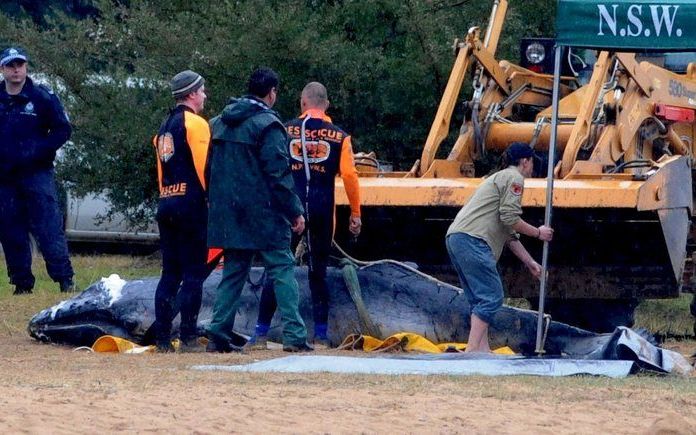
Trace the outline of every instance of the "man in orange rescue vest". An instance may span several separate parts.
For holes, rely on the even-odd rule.
[[[295,184],[295,190],[305,206],[307,224],[305,232],[309,257],[309,283],[312,296],[314,329],[314,344],[328,345],[328,291],[326,279],[326,272],[334,228],[334,191],[336,174],[340,174],[344,184],[351,208],[349,231],[357,236],[361,229],[359,184],[357,172],[354,165],[351,136],[332,123],[331,117],[325,113],[329,105],[326,88],[319,82],[311,82],[304,87],[301,96],[301,116],[286,123],[289,140],[291,167]],[[267,335],[276,306],[273,290],[266,285],[262,293],[255,337],[251,341],[252,348],[265,348]],[[293,236],[293,250],[297,245],[301,237]]]
[[[204,176],[210,140],[210,129],[207,121],[198,115],[203,109],[206,97],[203,77],[193,71],[187,70],[174,76],[170,82],[171,92],[177,103],[162,124],[153,142],[156,148],[160,198],[157,214],[162,255],[162,273],[155,295],[155,322],[154,327],[157,350],[161,352],[172,352],[171,337],[172,320],[176,316],[177,294],[181,283],[180,295],[178,299],[181,315],[181,326],[180,331],[181,351],[204,351],[204,347],[198,344],[197,321],[202,295],[202,284],[207,274],[206,266],[207,254],[207,218],[206,181]]]

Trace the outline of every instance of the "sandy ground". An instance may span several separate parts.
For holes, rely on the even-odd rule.
[[[79,433],[112,432],[201,433],[239,432],[264,433],[542,433],[665,433],[696,434],[696,379],[643,375],[621,380],[585,377],[555,379],[528,377],[487,378],[483,377],[249,374],[193,371],[188,368],[196,364],[241,364],[284,355],[281,351],[256,351],[245,355],[193,354],[145,355],[112,355],[74,352],[69,347],[40,344],[21,334],[0,337],[0,433]],[[696,343],[678,344],[683,352],[692,352]],[[326,349],[322,354],[340,354]],[[339,352],[344,355],[356,355],[351,352]]]

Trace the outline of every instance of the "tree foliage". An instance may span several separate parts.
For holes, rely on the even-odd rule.
[[[151,139],[172,103],[167,82],[176,72],[189,68],[204,75],[209,97],[204,116],[212,117],[221,110],[230,97],[244,94],[248,74],[257,66],[270,66],[279,72],[282,82],[276,109],[285,120],[297,115],[299,108],[299,94],[306,81],[317,80],[328,86],[332,118],[353,135],[356,151],[376,151],[380,159],[391,162],[398,168],[409,168],[419,156],[449,74],[453,58],[451,48],[454,38],[463,37],[470,26],[485,28],[493,1],[431,0],[228,0],[187,2],[81,0],[69,2],[36,2],[43,10],[0,9],[0,43],[24,45],[32,57],[31,67],[53,79],[70,115],[75,130],[59,166],[59,173],[78,194],[106,191],[115,211],[124,212],[135,224],[150,220],[156,201],[155,165]],[[498,56],[517,61],[517,41],[524,35],[550,35],[554,4],[551,0],[512,1]],[[76,4],[85,12],[76,14]]]

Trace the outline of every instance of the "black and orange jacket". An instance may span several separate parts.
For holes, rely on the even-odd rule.
[[[292,171],[295,183],[296,192],[302,201],[306,203],[306,179],[302,149],[301,136],[302,123],[306,117],[310,116],[305,125],[305,137],[310,174],[309,199],[310,213],[322,213],[333,214],[334,202],[335,176],[340,175],[343,181],[350,205],[352,216],[360,217],[360,197],[358,176],[354,163],[351,136],[333,124],[331,119],[322,110],[310,109],[299,117],[286,123],[286,128],[290,139],[289,144]]]
[[[210,141],[210,130],[207,121],[194,113],[192,109],[184,105],[178,105],[173,109],[160,127],[158,134],[154,137],[153,142],[157,157],[157,167],[159,186],[159,213],[169,211],[182,213],[199,209],[206,206],[206,186],[205,171]]]

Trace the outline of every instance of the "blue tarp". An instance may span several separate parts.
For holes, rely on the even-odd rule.
[[[293,356],[263,361],[245,365],[201,365],[193,366],[193,370],[212,371],[299,373],[334,373],[357,374],[398,375],[472,375],[495,376],[520,375],[551,376],[555,377],[586,374],[622,378],[630,374],[634,367],[634,362],[622,360],[606,361],[602,360],[543,359],[516,357],[474,358],[466,354],[440,354],[436,355],[420,355],[407,358],[320,356]]]

